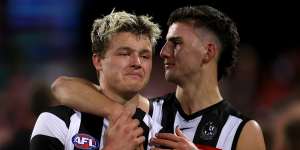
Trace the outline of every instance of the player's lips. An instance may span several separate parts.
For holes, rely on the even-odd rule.
[[[174,67],[176,65],[173,63],[164,63],[165,70],[166,69],[168,69]]]
[[[131,73],[127,73],[126,76],[127,76],[140,79],[144,77],[143,76],[142,73],[138,73],[132,72]]]

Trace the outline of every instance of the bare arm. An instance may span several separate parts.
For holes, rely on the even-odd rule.
[[[237,144],[237,150],[264,150],[266,149],[264,140],[262,132],[260,127],[256,121],[252,120],[247,123],[246,124],[243,129],[241,133],[240,137]]]
[[[104,117],[108,117],[109,119],[113,121],[117,119],[124,109],[122,105],[112,101],[105,96],[101,94],[101,92],[97,89],[97,85],[96,85],[89,81],[80,78],[61,76],[55,80],[51,86],[52,92],[58,101],[62,104],[75,109],[85,112]]]

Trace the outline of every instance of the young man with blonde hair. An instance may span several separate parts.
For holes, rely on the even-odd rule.
[[[82,112],[63,106],[54,107],[43,113],[39,116],[32,133],[30,144],[30,150],[50,150],[105,149],[111,150],[126,149],[146,149],[148,144],[149,136],[153,131],[151,118],[148,114],[149,108],[149,104],[148,100],[138,93],[145,86],[149,80],[152,64],[152,59],[153,49],[160,34],[160,30],[158,25],[152,22],[150,17],[144,16],[138,16],[124,12],[112,12],[112,13],[94,21],[91,37],[93,54],[92,59],[99,81],[99,88],[97,92],[101,91],[104,95],[120,105],[133,105],[139,107],[135,110],[126,110],[122,116],[113,121],[109,118],[105,118]]]

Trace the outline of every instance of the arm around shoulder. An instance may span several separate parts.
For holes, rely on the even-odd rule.
[[[56,79],[53,83],[51,87],[52,92],[57,100],[63,105],[70,107],[83,112],[89,113],[100,116],[105,117],[111,118],[113,120],[119,116],[123,110],[123,106],[109,99],[101,93],[96,85],[89,81],[84,79],[73,77],[61,76]]]
[[[264,150],[266,149],[264,139],[261,128],[257,122],[253,120],[251,120],[247,122],[241,132],[237,145],[237,150]]]
[[[97,87],[91,82],[87,80],[79,78],[73,77],[64,76],[60,76],[53,82],[51,86],[51,90],[55,97],[58,101],[59,102],[64,105],[69,106],[69,105],[73,106],[73,100],[71,99],[75,99],[75,101],[82,91],[83,90],[92,90],[97,91]]]

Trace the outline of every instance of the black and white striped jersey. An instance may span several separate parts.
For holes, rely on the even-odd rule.
[[[41,113],[37,120],[31,136],[30,147],[31,150],[76,150],[83,149],[94,150],[102,149],[103,145],[103,141],[104,133],[108,126],[108,120],[104,118],[93,115],[87,113],[79,112],[64,106],[58,106],[52,108],[45,112]],[[149,141],[152,136],[160,130],[159,125],[154,125],[157,127],[152,129],[152,125],[153,125],[151,116],[140,109],[138,107],[133,117],[140,120],[140,125],[144,131],[144,135],[147,139],[144,144],[144,149],[149,149],[148,145]],[[152,112],[151,107],[150,108],[150,112]]]
[[[210,150],[235,150],[238,139],[241,131],[245,124],[249,119],[239,113],[230,105],[228,101],[224,100],[214,105],[207,108],[194,113],[190,115],[185,114],[180,105],[174,93],[172,93],[165,96],[157,98],[152,99],[153,109],[153,114],[152,116],[155,121],[162,125],[162,129],[160,132],[174,133],[176,128],[179,127],[184,134],[199,148]]]

